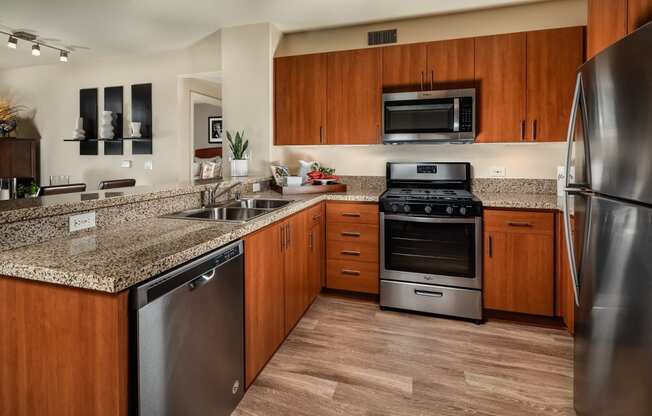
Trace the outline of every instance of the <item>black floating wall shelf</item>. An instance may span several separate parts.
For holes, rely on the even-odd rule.
[[[104,142],[104,155],[123,155],[123,142],[121,139],[123,132],[123,86],[117,86],[115,87],[108,87],[104,89],[104,111],[113,111],[113,117],[112,124],[114,128],[115,139],[108,140],[106,139],[99,139]]]
[[[98,114],[98,91],[96,87],[91,89],[80,89],[80,115],[83,119],[83,128],[85,131],[85,135],[87,140],[80,141],[80,155],[98,155],[98,147],[97,140],[92,140],[97,138],[98,124],[97,126]]]
[[[141,122],[141,138],[135,139],[132,143],[132,154],[152,154],[152,86],[150,82],[147,84],[139,84],[131,86],[132,111],[132,122]]]

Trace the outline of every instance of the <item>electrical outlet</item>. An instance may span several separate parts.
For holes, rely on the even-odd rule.
[[[95,212],[88,212],[83,214],[73,215],[69,216],[69,231],[74,232],[86,229],[96,227],[96,216]]]
[[[144,169],[147,170],[153,170],[153,162],[150,160],[148,160],[144,162]]]
[[[254,192],[258,192],[261,190],[261,186],[260,183],[254,183],[252,186],[253,193]]]
[[[493,177],[505,177],[506,175],[506,168],[502,166],[496,166],[490,168],[490,176]]]
[[[131,168],[132,164],[131,160],[122,160],[121,163],[121,167],[124,168]]]

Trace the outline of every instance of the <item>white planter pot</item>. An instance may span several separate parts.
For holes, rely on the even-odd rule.
[[[247,176],[248,174],[248,160],[244,159],[246,160],[231,160],[231,176],[238,177],[243,176]]]

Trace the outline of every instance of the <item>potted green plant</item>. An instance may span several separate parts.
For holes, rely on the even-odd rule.
[[[32,181],[27,185],[22,185],[22,184],[17,187],[17,194],[18,198],[34,198],[38,196],[40,188],[36,183]]]
[[[227,140],[231,153],[231,176],[248,176],[248,156],[247,152],[248,146],[248,140],[244,140],[244,131],[235,133],[235,137],[227,130]]]

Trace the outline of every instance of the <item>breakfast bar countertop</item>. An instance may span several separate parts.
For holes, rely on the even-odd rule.
[[[260,198],[291,199],[295,202],[245,223],[232,223],[163,218],[157,217],[129,222],[114,226],[84,231],[62,238],[0,252],[0,275],[27,279],[111,293],[119,292],[213,250],[304,209],[325,200],[376,202],[383,190],[374,187],[350,187],[349,192],[329,194],[295,195],[284,196],[272,191],[257,193],[251,196]]]

